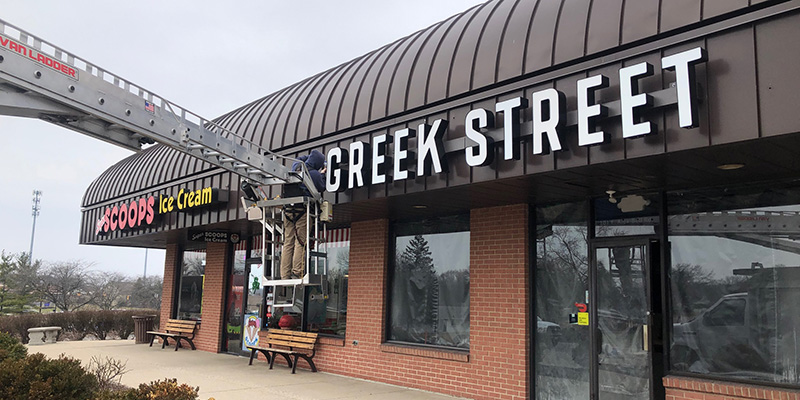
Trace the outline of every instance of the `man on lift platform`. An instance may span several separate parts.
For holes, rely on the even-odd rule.
[[[281,279],[299,279],[303,277],[306,240],[306,209],[304,204],[292,204],[284,207],[283,217],[284,237],[280,269]],[[301,171],[301,163],[305,163],[311,179],[317,191],[321,193],[325,190],[325,156],[320,152],[314,149],[309,155],[300,157],[292,166],[292,171]],[[311,196],[304,184],[300,183],[293,184],[284,184],[282,198],[301,196]]]

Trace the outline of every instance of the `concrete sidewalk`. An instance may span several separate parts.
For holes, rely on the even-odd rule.
[[[123,375],[122,383],[130,387],[164,378],[177,378],[178,382],[200,387],[200,399],[206,400],[212,397],[216,400],[239,400],[251,398],[270,399],[326,400],[331,399],[388,399],[453,400],[453,397],[385,384],[377,383],[320,372],[315,373],[299,369],[293,376],[290,369],[282,365],[276,365],[272,371],[264,361],[254,361],[253,366],[248,366],[248,358],[230,355],[180,349],[176,353],[173,348],[162,349],[155,345],[151,348],[146,344],[135,344],[133,340],[59,342],[47,345],[29,346],[29,354],[42,353],[49,357],[54,358],[62,354],[81,360],[84,366],[93,356],[110,357],[127,362],[128,372]]]

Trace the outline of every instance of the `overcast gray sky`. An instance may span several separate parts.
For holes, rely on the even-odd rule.
[[[345,62],[483,2],[479,0],[408,0],[392,2],[368,0],[310,1],[112,1],[0,0],[0,18],[205,117],[212,118],[315,74]],[[40,216],[37,220],[34,257],[45,261],[82,260],[95,263],[95,269],[137,276],[143,273],[145,250],[102,246],[78,246],[80,206],[85,189],[104,170],[131,153],[114,146],[37,120],[0,117],[0,250],[17,253],[29,250],[31,230],[31,194],[34,189],[43,191]],[[162,250],[150,250],[148,256],[148,275],[163,274],[164,254]]]

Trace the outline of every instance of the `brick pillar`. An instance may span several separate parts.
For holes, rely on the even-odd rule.
[[[519,399],[530,398],[531,389],[527,384],[529,380],[530,334],[527,330],[530,316],[530,289],[527,284],[530,271],[528,223],[528,204],[514,205],[471,210],[470,221],[470,362],[473,366],[472,377],[485,386],[470,392],[469,396],[484,399]]]
[[[174,296],[175,292],[176,277],[180,262],[180,256],[177,244],[167,244],[166,249],[162,287],[162,291],[160,315],[161,327],[166,323],[167,319],[172,318],[172,313],[173,307],[177,300]]]
[[[360,344],[349,348],[353,360],[374,358],[374,354],[379,352],[379,347],[385,335],[386,310],[386,268],[388,264],[388,219],[354,222],[351,227],[349,280],[348,285],[348,307],[346,336],[345,343],[352,344],[355,339]],[[372,374],[371,368],[365,368],[359,371],[353,370],[355,376],[369,378]]]
[[[220,352],[223,321],[225,286],[225,277],[228,249],[228,243],[207,243],[206,252],[206,262],[202,301],[201,322],[200,328],[196,336],[195,343],[198,349],[211,352]]]

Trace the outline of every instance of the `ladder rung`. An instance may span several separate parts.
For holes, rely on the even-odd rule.
[[[327,258],[327,253],[324,252],[312,251],[310,252],[310,256],[315,257],[320,257]]]
[[[279,280],[269,280],[263,283],[263,286],[284,287],[287,286],[295,286],[304,284],[302,279],[281,279]]]

